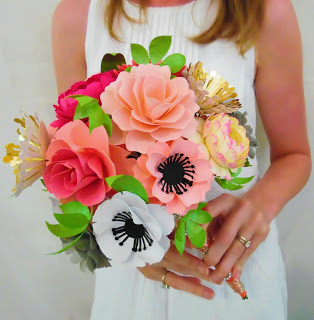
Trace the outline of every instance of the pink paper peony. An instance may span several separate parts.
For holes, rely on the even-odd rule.
[[[239,125],[239,121],[235,118],[223,113],[212,116],[206,120],[199,118],[197,120],[199,124],[196,132],[189,139],[200,145],[201,149],[205,152],[212,165],[212,170],[215,175],[227,180],[231,180],[231,172],[235,172],[244,165],[248,156],[250,142],[246,135],[246,130],[243,126]]]
[[[110,84],[101,95],[102,107],[105,112],[111,115],[113,120],[122,131],[127,131],[126,146],[128,150],[146,153],[149,146],[156,141],[165,142],[178,139],[182,136],[187,137],[194,133],[197,125],[194,115],[199,108],[195,101],[195,96],[193,91],[189,89],[188,82],[183,78],[178,78],[170,79],[171,72],[168,66],[161,66],[149,64],[132,67],[131,72],[121,72],[115,82]]]
[[[54,105],[56,113],[57,119],[51,123],[51,126],[59,128],[65,124],[73,120],[73,119],[78,102],[73,98],[68,97],[74,95],[86,95],[96,99],[100,100],[100,95],[108,85],[112,82],[116,80],[117,76],[113,71],[109,71],[104,73],[100,73],[92,76],[85,81],[81,81],[76,83],[68,90],[60,95],[58,99],[58,105]]]
[[[148,148],[147,155],[143,155],[137,159],[137,164],[133,167],[134,176],[141,181],[147,191],[149,197],[156,199],[161,203],[165,203],[169,214],[175,213],[183,215],[192,207],[205,199],[206,192],[210,190],[213,177],[210,163],[205,154],[199,150],[198,145],[193,142],[181,139],[173,142],[170,146],[166,143],[156,142]]]
[[[47,189],[63,202],[78,200],[83,204],[89,206],[98,204],[104,200],[110,187],[103,181],[106,177],[118,174],[129,174],[122,169],[129,167],[126,163],[126,156],[130,153],[117,146],[110,147],[107,132],[103,126],[94,129],[90,135],[88,127],[81,120],[76,120],[65,125],[56,132],[55,136],[47,150],[46,157],[48,161],[46,169],[43,176]],[[118,171],[115,166],[120,168]]]

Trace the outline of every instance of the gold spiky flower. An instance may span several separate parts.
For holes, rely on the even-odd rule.
[[[198,113],[201,115],[205,114],[228,113],[233,113],[242,107],[238,99],[236,99],[237,95],[234,87],[229,87],[229,83],[215,71],[213,71],[209,74],[206,73],[202,67],[202,63],[199,62],[194,65],[190,65],[188,71],[185,71],[183,74],[189,83],[190,87],[195,93],[196,97],[196,101],[200,108]]]
[[[21,119],[14,119],[15,122],[22,126],[17,131],[21,142],[20,146],[13,143],[6,144],[7,155],[3,159],[4,163],[9,163],[14,169],[13,171],[16,176],[16,185],[13,190],[14,195],[18,196],[24,189],[33,184],[37,179],[41,177],[46,165],[45,154],[50,141],[50,139],[45,125],[42,121],[40,122],[37,116],[28,116],[23,113]]]

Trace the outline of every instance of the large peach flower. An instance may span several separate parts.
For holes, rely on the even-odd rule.
[[[170,146],[166,143],[157,142],[149,147],[147,155],[141,155],[133,169],[135,177],[141,181],[147,191],[149,197],[153,198],[155,203],[157,199],[160,203],[165,203],[169,214],[174,213],[184,215],[194,205],[204,200],[206,192],[210,190],[213,177],[210,163],[203,152],[199,151],[199,146],[195,143],[180,138],[179,140],[173,142]]]
[[[101,95],[102,107],[105,112],[111,115],[113,120],[122,131],[127,131],[126,146],[128,150],[146,153],[149,146],[156,141],[165,142],[192,135],[196,128],[197,123],[193,116],[199,108],[195,101],[195,95],[193,91],[189,89],[188,82],[183,78],[179,78],[170,79],[171,72],[168,66],[149,65],[142,65],[132,67],[131,72],[121,72],[116,81],[110,84]]]
[[[241,167],[243,167],[248,156],[250,142],[246,135],[246,131],[244,127],[240,125],[237,119],[224,113],[221,113],[207,119],[206,121],[201,118],[196,118],[199,124],[196,133],[189,138],[190,140],[200,144],[202,149],[207,155],[212,165],[212,170],[215,175],[228,180],[231,180],[231,172],[236,172]]]
[[[110,188],[104,180],[107,177],[119,174],[128,174],[126,168],[133,164],[135,160],[126,158],[129,153],[121,148],[116,146],[109,146],[109,138],[106,129],[102,126],[94,129],[90,135],[89,129],[82,121],[77,120],[66,124],[56,132],[55,136],[47,150],[46,157],[48,161],[46,169],[43,176],[47,189],[63,202],[78,200],[83,204],[89,206],[98,204],[104,200]]]

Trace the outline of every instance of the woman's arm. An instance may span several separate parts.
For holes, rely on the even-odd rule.
[[[227,217],[225,222],[205,259],[209,265],[217,265],[216,271],[212,273],[212,280],[217,283],[221,281],[233,267],[233,272],[239,278],[244,264],[257,247],[267,237],[271,220],[279,213],[286,203],[302,189],[309,178],[311,170],[311,154],[307,134],[303,82],[302,48],[300,34],[297,19],[292,5],[289,0],[267,0],[265,18],[257,45],[258,59],[259,63],[255,81],[256,96],[261,117],[270,143],[271,157],[271,165],[263,178],[247,193],[240,199],[229,195],[218,198],[208,205],[208,210],[216,215],[223,212]],[[234,240],[237,233],[253,241],[251,245],[247,250],[240,241]]]
[[[68,89],[76,82],[86,79],[85,46],[85,37],[89,4],[91,0],[63,0],[55,10],[52,21],[52,41],[53,57],[58,90],[59,94],[60,94]]]
[[[54,13],[52,26],[53,32],[52,41],[55,70],[58,89],[59,93],[66,91],[71,85],[78,81],[86,79],[85,44],[85,39],[86,27],[89,4],[90,0],[63,0]],[[169,268],[171,271],[167,273],[165,280],[167,284],[174,288],[194,294],[208,299],[212,299],[214,295],[213,290],[200,284],[200,278],[208,280],[210,271],[206,263],[186,252],[181,256],[172,244],[171,247],[161,262],[155,265],[139,268],[142,274],[147,278],[161,282],[163,276]],[[191,276],[187,277],[177,275],[175,272]]]

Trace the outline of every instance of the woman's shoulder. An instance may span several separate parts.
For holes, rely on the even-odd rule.
[[[53,26],[57,26],[64,32],[68,32],[74,34],[80,34],[85,36],[86,27],[89,7],[90,3],[90,0],[62,0],[55,10],[52,21]]]
[[[54,12],[52,20],[52,45],[55,70],[58,88],[59,93],[65,91],[72,83],[85,79],[86,75],[85,48],[85,38],[90,0],[62,0]]]
[[[256,59],[259,65],[261,59],[270,57],[268,50],[282,54],[287,44],[298,44],[300,37],[298,22],[291,0],[265,0],[265,14],[263,23],[260,31],[260,35],[256,44]]]

